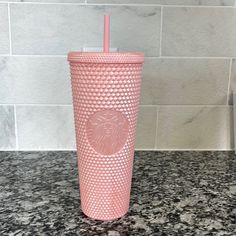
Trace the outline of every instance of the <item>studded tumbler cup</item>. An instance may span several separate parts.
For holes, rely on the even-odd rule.
[[[143,53],[102,53],[72,52],[67,55],[70,65],[76,135],[78,162],[81,204],[82,211],[88,216],[94,219],[105,220],[110,220],[118,218],[122,216],[128,211],[129,205],[131,185],[134,150],[136,128],[139,105],[142,66],[144,59]]]

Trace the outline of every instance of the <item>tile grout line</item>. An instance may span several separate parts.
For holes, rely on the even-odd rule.
[[[136,3],[126,3],[121,4],[111,3],[87,3],[86,4],[87,0],[85,0],[84,3],[78,3],[54,2],[11,2],[11,4],[33,5],[72,5],[70,6],[79,5],[100,6],[102,5],[107,6],[136,6],[151,7],[155,6],[160,7],[164,6],[170,8],[179,8],[183,7],[196,8],[235,8],[235,5],[224,6],[220,5],[176,5],[154,4]],[[2,1],[0,4],[4,4],[9,3],[8,1]]]
[[[145,58],[152,59],[230,59],[233,57],[217,57],[199,56],[194,57],[188,56],[168,56],[154,57],[156,56],[152,57],[150,56]]]
[[[17,120],[16,109],[16,105],[14,105],[14,117],[15,131],[16,146],[16,150],[19,150],[18,133]]]
[[[222,107],[231,106],[233,105],[229,105],[221,104],[222,105],[217,104],[213,105],[215,104],[200,104],[202,105],[198,104],[158,104],[154,105],[141,105],[139,106],[146,107],[154,107],[152,106],[161,107],[210,107],[208,108],[217,107]]]
[[[140,107],[220,107],[231,106],[233,105],[223,104],[188,104],[140,104]],[[0,103],[0,106],[32,106],[53,107],[71,107],[74,105],[72,104],[42,104],[38,103],[34,104],[22,104],[4,103]]]
[[[63,149],[58,149],[54,148],[56,149],[17,149],[19,150],[13,149],[0,149],[0,151],[18,151],[29,152],[33,151],[31,152],[42,152],[57,151],[76,151],[76,148],[66,149],[61,148]]]
[[[68,106],[69,107],[73,105],[71,104],[36,104],[38,103],[34,104],[26,104],[28,103],[24,104],[20,104],[8,103],[0,103],[0,106],[37,106],[35,107],[39,106],[54,107],[56,106],[60,107],[64,107]]]
[[[159,111],[159,106],[157,106],[156,109],[156,123],[155,138],[154,149],[158,148],[157,147],[157,140],[158,136],[157,138],[158,134],[158,117],[159,113],[158,115]]]
[[[144,148],[135,148],[135,151],[174,151],[191,151],[195,152],[202,151],[232,151],[235,149],[178,149],[180,148],[172,149],[167,149],[162,148],[158,149]],[[12,149],[0,149],[0,152],[4,151],[11,152],[21,151],[24,152],[48,152],[67,151],[76,152],[76,148],[72,148],[74,149],[18,149],[20,150]]]
[[[220,60],[226,60],[234,58],[234,57],[201,57],[189,57],[185,56],[181,57],[177,56],[146,56],[145,59],[204,59],[215,60],[213,59]],[[19,57],[34,57],[45,58],[49,57],[54,58],[65,58],[68,56],[66,55],[54,55],[46,54],[42,55],[36,54],[27,55],[21,54],[11,54],[13,55],[7,54],[0,54],[0,58],[2,56],[8,57],[6,56]]]
[[[172,152],[177,151],[191,151],[195,152],[202,151],[232,151],[235,149],[225,149],[227,148],[221,149],[206,149],[208,148],[204,149],[201,148],[197,149],[196,147],[196,149],[178,148],[160,148],[156,149],[135,149],[138,151],[174,151]]]
[[[9,45],[10,55],[12,55],[12,39],[11,35],[12,37],[11,32],[11,24],[10,9],[10,3],[7,4],[8,8],[8,21],[9,35]]]
[[[159,54],[161,58],[162,52],[162,36],[163,22],[163,6],[161,6],[161,10],[160,23],[160,43],[159,47],[160,45],[159,52]]]
[[[233,59],[231,57],[229,65],[229,76],[228,81],[227,96],[226,105],[230,104],[229,103],[230,95],[230,85],[231,81],[232,67],[232,63]]]
[[[47,54],[43,55],[36,55],[38,54],[32,55],[34,54],[30,55],[26,55],[22,54],[23,55],[17,54],[11,54],[13,55],[7,54],[0,54],[0,56],[6,56],[21,57],[40,57],[38,58],[43,57],[43,58],[45,57],[49,57],[56,58],[54,57],[62,58],[60,57],[65,58],[68,56],[66,55],[48,55],[50,54],[46,55]]]
[[[81,6],[86,5],[85,2],[87,0],[84,0],[84,2],[72,3],[74,2],[69,3],[63,2],[36,2],[38,1],[33,2],[27,1],[29,2],[19,2],[15,1],[11,2],[7,1],[1,1],[0,4],[6,4],[8,3],[17,5],[21,4],[22,5],[61,5],[76,6]],[[93,5],[98,5],[96,4],[90,4]],[[97,4],[100,5],[102,4]]]
[[[235,8],[235,6],[233,5],[224,6],[222,5],[173,5],[158,4],[154,4],[136,3],[137,4],[133,3],[120,4],[110,3],[88,3],[88,5],[93,6],[102,6],[100,5],[109,6],[133,6],[150,7],[160,7],[177,8],[211,8]],[[63,4],[62,2],[61,4]]]

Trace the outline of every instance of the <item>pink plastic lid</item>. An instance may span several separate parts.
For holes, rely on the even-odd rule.
[[[135,52],[134,53],[130,52],[111,52],[107,53],[101,52],[70,52],[68,55],[68,61],[72,62],[89,63],[143,63],[144,61],[144,55],[143,53]]]

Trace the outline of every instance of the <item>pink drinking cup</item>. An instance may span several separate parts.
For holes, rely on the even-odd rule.
[[[132,175],[134,151],[136,129],[139,107],[142,65],[144,61],[144,57],[142,53],[129,53],[125,52],[117,53],[105,53],[71,52],[67,55],[70,66],[73,99],[74,117],[75,123],[80,191],[82,211],[88,216],[94,219],[103,220],[112,220],[121,217],[127,213],[129,206]]]

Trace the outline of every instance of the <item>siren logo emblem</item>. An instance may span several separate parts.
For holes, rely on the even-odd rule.
[[[88,120],[86,127],[87,134],[88,140],[91,146],[99,153],[103,155],[110,155],[115,153],[119,151],[124,145],[127,139],[128,133],[129,124],[127,119],[121,112],[112,110],[102,110],[104,111],[99,111],[93,114]]]

